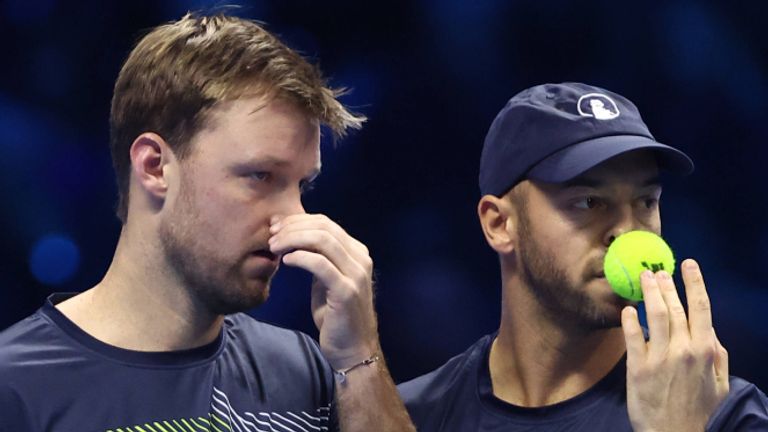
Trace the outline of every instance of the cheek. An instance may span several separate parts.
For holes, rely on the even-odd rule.
[[[544,253],[551,257],[559,268],[569,274],[580,275],[586,267],[591,266],[595,258],[595,243],[594,236],[589,230],[576,226],[569,220],[562,218],[541,218],[532,222],[531,233],[534,239]]]
[[[202,190],[195,196],[194,211],[194,218],[201,230],[200,234],[210,238],[212,242],[229,242],[246,237],[249,233],[254,231],[266,222],[257,216],[259,205],[243,198],[221,190],[211,188]]]
[[[661,222],[660,213],[657,211],[652,214],[652,215],[649,219],[647,229],[660,235],[661,229]]]

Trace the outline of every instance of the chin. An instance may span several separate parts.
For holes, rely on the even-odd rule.
[[[592,305],[585,310],[584,318],[590,328],[597,329],[605,329],[621,327],[621,310],[632,303],[622,298],[611,291],[592,298]]]
[[[212,314],[219,315],[227,315],[247,311],[258,307],[266,301],[269,295],[270,287],[270,281],[251,279],[249,280],[242,280],[237,283],[228,284],[229,289],[218,289],[203,295],[202,300]]]
[[[250,280],[244,282],[243,287],[239,296],[240,300],[239,302],[242,307],[240,311],[250,310],[259,306],[266,302],[270,293],[271,280],[263,281],[265,280]]]

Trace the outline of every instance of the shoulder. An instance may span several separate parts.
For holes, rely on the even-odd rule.
[[[710,420],[707,431],[731,430],[736,431],[761,431],[768,430],[768,399],[762,391],[755,385],[743,379],[732,376],[730,380],[730,390],[727,396]]]
[[[60,336],[53,325],[38,312],[0,332],[0,418],[15,422],[11,430],[24,430],[29,427],[24,421],[30,417],[26,414],[27,405],[23,396],[31,391],[43,392],[45,387],[44,375],[48,372],[62,354]]]
[[[330,372],[330,368],[322,355],[317,342],[310,336],[297,330],[288,329],[259,321],[244,313],[229,315],[225,318],[225,329],[228,341],[232,349],[250,357],[254,356],[269,362],[277,367],[286,368],[294,367],[309,368],[316,373],[326,370]]]
[[[706,430],[718,431],[722,430],[745,431],[761,431],[768,430],[768,398],[757,386],[743,379],[736,377],[731,377],[729,394],[712,417]]]
[[[50,349],[54,344],[56,330],[42,314],[36,313],[0,332],[0,377],[14,369],[38,358]]]
[[[334,398],[334,381],[332,369],[323,356],[317,343],[312,337],[299,331],[287,329],[259,321],[244,313],[238,313],[225,317],[226,347],[221,360],[237,366],[229,369],[250,371],[244,380],[260,383],[260,388],[266,389],[263,394],[281,394],[286,392],[292,395],[287,398],[308,397],[322,406],[328,406]]]
[[[415,421],[419,417],[432,418],[437,417],[435,410],[439,410],[452,403],[456,395],[475,396],[476,382],[479,368],[486,357],[488,347],[493,339],[494,335],[487,335],[479,340],[464,352],[452,358],[436,370],[399,385],[398,389],[403,400]]]
[[[316,341],[306,334],[297,330],[288,329],[260,321],[244,313],[239,313],[230,315],[225,318],[225,330],[230,338],[233,338],[238,341],[258,343],[259,349],[279,351],[302,350],[308,346],[314,351],[310,354],[315,354],[317,347]]]

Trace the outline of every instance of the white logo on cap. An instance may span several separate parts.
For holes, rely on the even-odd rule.
[[[580,97],[577,104],[577,108],[580,115],[586,117],[593,117],[598,120],[609,120],[618,117],[620,113],[616,104],[613,100],[604,94],[596,93],[589,93]]]

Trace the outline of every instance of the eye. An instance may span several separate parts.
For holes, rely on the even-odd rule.
[[[593,209],[599,207],[602,203],[599,197],[591,196],[585,196],[575,201],[573,205],[575,208],[584,210]]]
[[[315,184],[314,181],[312,181],[302,180],[299,185],[301,193],[304,194],[311,191],[315,188]]]
[[[650,197],[649,198],[645,198],[643,202],[646,208],[648,209],[652,209],[658,206],[659,202],[659,199]]]
[[[256,181],[263,182],[269,180],[271,177],[271,173],[264,171],[257,171],[249,174],[249,178],[250,178]]]

